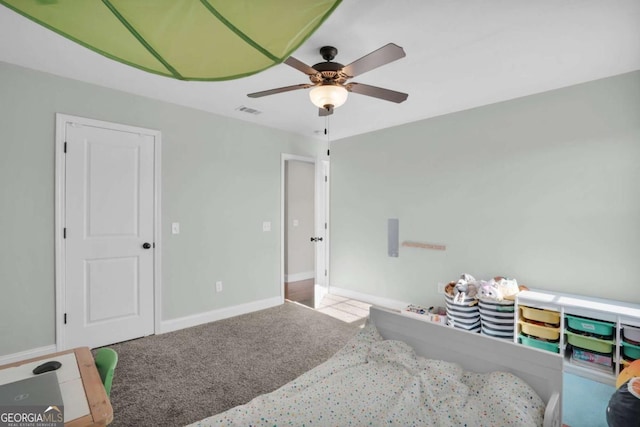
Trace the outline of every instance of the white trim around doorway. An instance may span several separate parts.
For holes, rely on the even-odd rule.
[[[55,193],[54,221],[55,227],[54,235],[55,281],[55,343],[56,351],[63,351],[65,339],[64,333],[65,269],[65,248],[63,234],[65,215],[65,143],[66,136],[65,131],[65,123],[102,127],[129,132],[140,133],[154,136],[154,245],[155,243],[153,272],[154,278],[154,333],[159,333],[162,317],[162,302],[161,297],[162,269],[161,254],[162,250],[161,199],[161,131],[64,114],[56,113],[55,145]]]
[[[319,167],[322,163],[316,158],[283,153],[281,155],[281,165],[280,220],[281,229],[280,234],[280,245],[281,249],[280,266],[281,296],[281,301],[284,302],[285,290],[285,282],[287,278],[284,271],[285,249],[285,213],[286,209],[285,202],[285,170],[287,161],[300,161],[314,164],[315,170],[314,198],[315,202],[314,223],[320,217],[318,211],[325,203],[319,204],[319,198],[326,196],[320,193],[319,188],[321,187],[319,184],[320,176],[324,176]],[[317,271],[317,259],[313,261]],[[328,245],[328,235],[324,242]],[[316,296],[319,292],[319,289],[315,289]],[[316,271],[313,272],[315,277]],[[327,259],[324,263],[328,263]],[[325,283],[325,290],[327,284]]]

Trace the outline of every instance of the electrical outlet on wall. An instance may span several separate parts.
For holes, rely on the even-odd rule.
[[[216,281],[215,286],[216,292],[222,292],[223,288],[223,285],[222,281]]]
[[[445,284],[443,283],[438,283],[437,286],[437,293],[442,294],[446,293],[445,292]]]

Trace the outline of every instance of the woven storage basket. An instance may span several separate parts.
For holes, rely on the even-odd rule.
[[[482,326],[482,333],[489,336],[507,339],[513,339],[514,331],[514,301],[507,300],[501,301],[487,301],[479,300],[479,310]]]
[[[513,331],[494,330],[489,327],[487,327],[483,322],[481,329],[481,334],[497,338],[513,340]]]
[[[501,301],[497,301],[479,300],[479,306],[486,310],[506,313],[510,313],[514,312],[514,308],[515,306],[514,301],[507,300]]]
[[[462,300],[460,304],[454,302],[454,297],[453,297],[445,293],[446,309],[447,317],[449,326],[452,326],[456,328],[474,332],[480,332],[480,318],[479,307],[475,298],[466,298]]]

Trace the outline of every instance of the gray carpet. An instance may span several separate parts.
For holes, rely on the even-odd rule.
[[[286,304],[257,312],[157,336],[152,336],[109,346],[118,352],[119,357],[111,392],[111,400],[114,411],[114,426],[182,426],[249,401],[257,395],[272,391],[326,360],[358,332],[358,327],[293,303]]]

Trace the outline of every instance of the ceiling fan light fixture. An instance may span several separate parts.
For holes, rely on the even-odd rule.
[[[333,84],[324,84],[314,87],[309,93],[310,99],[313,104],[320,108],[327,108],[327,106],[332,106],[333,108],[337,108],[343,105],[346,101],[348,96],[348,92],[346,88],[342,86]]]

